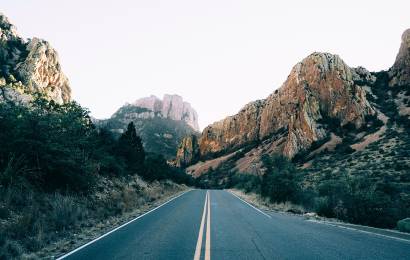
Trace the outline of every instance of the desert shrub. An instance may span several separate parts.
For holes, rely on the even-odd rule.
[[[399,220],[397,223],[397,227],[399,231],[406,232],[410,233],[410,218],[406,218],[406,219]]]
[[[186,174],[183,170],[170,166],[162,155],[154,154],[148,154],[144,164],[144,169],[141,173],[141,175],[144,179],[149,181],[158,180],[162,180],[166,179],[171,180],[177,183],[182,184],[193,185],[193,180],[191,176]]]
[[[261,189],[261,178],[258,176],[250,174],[233,174],[230,180],[229,187],[233,187],[245,191],[246,193],[251,192],[260,193]]]
[[[296,202],[299,191],[299,185],[297,181],[297,171],[294,165],[286,158],[279,155],[275,155],[271,157],[267,156],[263,156],[262,160],[267,170],[262,179],[261,188],[261,192],[262,196],[268,197],[271,201],[276,202],[282,202],[289,201]]]
[[[0,259],[18,259],[20,256],[24,251],[23,247],[16,241],[10,240],[6,240],[2,244],[0,240]]]
[[[75,201],[73,197],[68,195],[64,196],[56,192],[52,197],[50,201],[50,205],[51,209],[49,213],[49,221],[54,224],[56,230],[63,230],[75,224],[77,221],[82,219],[83,215],[83,210],[81,206]]]

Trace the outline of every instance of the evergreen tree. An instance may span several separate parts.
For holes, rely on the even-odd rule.
[[[127,130],[120,137],[118,143],[118,155],[122,156],[127,164],[128,168],[132,173],[140,171],[142,169],[145,158],[145,152],[143,147],[141,138],[137,135],[134,123],[130,122],[127,127]]]

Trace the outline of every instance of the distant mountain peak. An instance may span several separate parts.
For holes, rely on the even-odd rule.
[[[196,131],[199,131],[198,119],[198,115],[197,113],[188,102],[184,101],[182,97],[178,95],[165,94],[162,100],[154,95],[147,97],[141,98],[132,103],[131,105],[139,107],[146,108],[154,112],[160,112],[164,118],[168,118],[174,120],[187,122],[186,123],[190,126]]]

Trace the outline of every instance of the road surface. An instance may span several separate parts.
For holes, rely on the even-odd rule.
[[[227,191],[217,190],[192,190],[172,200],[149,213],[114,231],[97,240],[62,257],[66,259],[195,259],[250,259],[254,260],[259,259],[410,259],[410,241],[372,234],[309,221],[302,217],[262,211],[246,203]]]

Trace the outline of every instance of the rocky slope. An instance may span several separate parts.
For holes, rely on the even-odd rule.
[[[171,159],[175,158],[175,153],[180,143],[184,136],[188,136],[197,135],[198,122],[197,121],[198,117],[196,111],[191,107],[189,103],[183,101],[182,97],[175,95],[165,95],[163,101],[154,96],[140,99],[131,104],[126,104],[119,109],[107,120],[96,120],[97,125],[107,128],[117,134],[122,133],[127,126],[129,122],[133,121],[136,127],[137,132],[141,137],[144,143],[144,147],[147,151],[164,155],[167,159]]]
[[[70,101],[71,95],[71,89],[67,78],[62,71],[57,52],[51,46],[47,41],[36,38],[25,40],[18,35],[15,26],[10,23],[7,17],[0,13],[0,89],[1,91],[0,100],[8,100],[20,102],[25,102],[31,99],[32,93],[38,93],[49,99],[61,104]]]
[[[283,85],[266,99],[249,103],[239,113],[212,124],[205,128],[197,144],[192,143],[189,136],[183,141],[178,152],[177,160],[182,165],[194,164],[198,160],[204,161],[230,154],[235,154],[233,167],[239,172],[258,172],[260,168],[260,157],[264,154],[280,153],[294,160],[309,159],[316,153],[331,149],[348,141],[352,149],[362,149],[384,135],[388,126],[403,121],[402,116],[409,115],[410,57],[410,29],[403,34],[400,50],[393,67],[387,72],[371,73],[363,68],[351,68],[336,55],[325,53],[313,53],[294,66]],[[202,173],[195,172],[195,165],[188,169],[197,176]],[[187,163],[186,158],[198,158]],[[207,169],[201,161],[201,169]],[[199,145],[199,149],[193,149],[194,145]],[[191,151],[196,154],[188,155]]]

